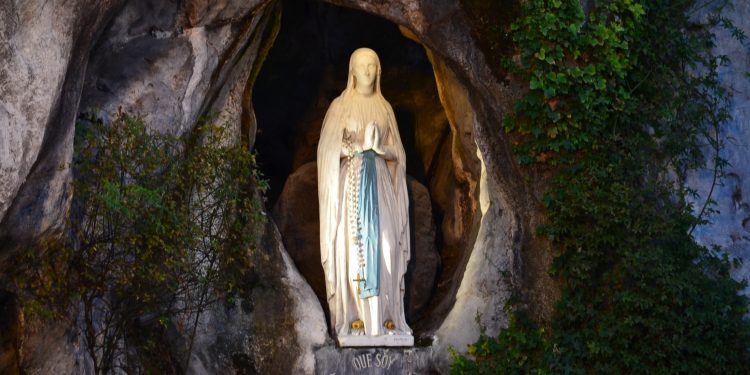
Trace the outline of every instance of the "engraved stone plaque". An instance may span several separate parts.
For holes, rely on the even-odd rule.
[[[429,348],[422,349],[418,348],[394,348],[390,347],[370,348],[365,349],[325,347],[316,352],[316,375],[344,375],[355,374],[370,375],[423,374],[430,373]]]

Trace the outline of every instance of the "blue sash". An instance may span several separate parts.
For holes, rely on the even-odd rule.
[[[361,225],[358,225],[359,235],[362,240],[365,262],[364,270],[365,284],[360,293],[360,298],[364,299],[370,297],[379,295],[379,276],[380,258],[379,235],[380,231],[379,226],[379,217],[377,183],[376,159],[375,152],[370,149],[362,153],[362,169],[358,199],[359,203],[359,209],[358,216]]]

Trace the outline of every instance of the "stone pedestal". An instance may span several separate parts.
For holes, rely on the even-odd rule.
[[[425,374],[435,372],[431,359],[432,355],[432,348],[338,348],[331,346],[320,348],[315,354],[316,363],[315,373],[319,375],[347,375],[351,374],[374,375],[392,375]]]
[[[387,335],[373,336],[358,335],[338,336],[338,342],[340,347],[412,347],[414,344],[414,337],[410,334],[385,334]]]

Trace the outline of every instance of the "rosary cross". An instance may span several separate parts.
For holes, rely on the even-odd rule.
[[[360,290],[360,286],[362,282],[366,281],[366,279],[364,278],[362,278],[361,273],[358,272],[357,276],[358,277],[352,280],[353,281],[357,282],[357,294],[359,295],[361,291]]]

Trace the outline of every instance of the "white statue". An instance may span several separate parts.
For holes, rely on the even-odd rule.
[[[405,155],[392,108],[381,94],[380,85],[381,68],[377,54],[369,48],[360,48],[353,53],[350,60],[347,86],[340,96],[331,103],[323,123],[317,154],[320,220],[321,259],[325,274],[327,297],[330,309],[331,326],[341,346],[413,346],[413,335],[405,320],[403,301],[405,284],[404,277],[410,254],[409,224],[405,169]]]

